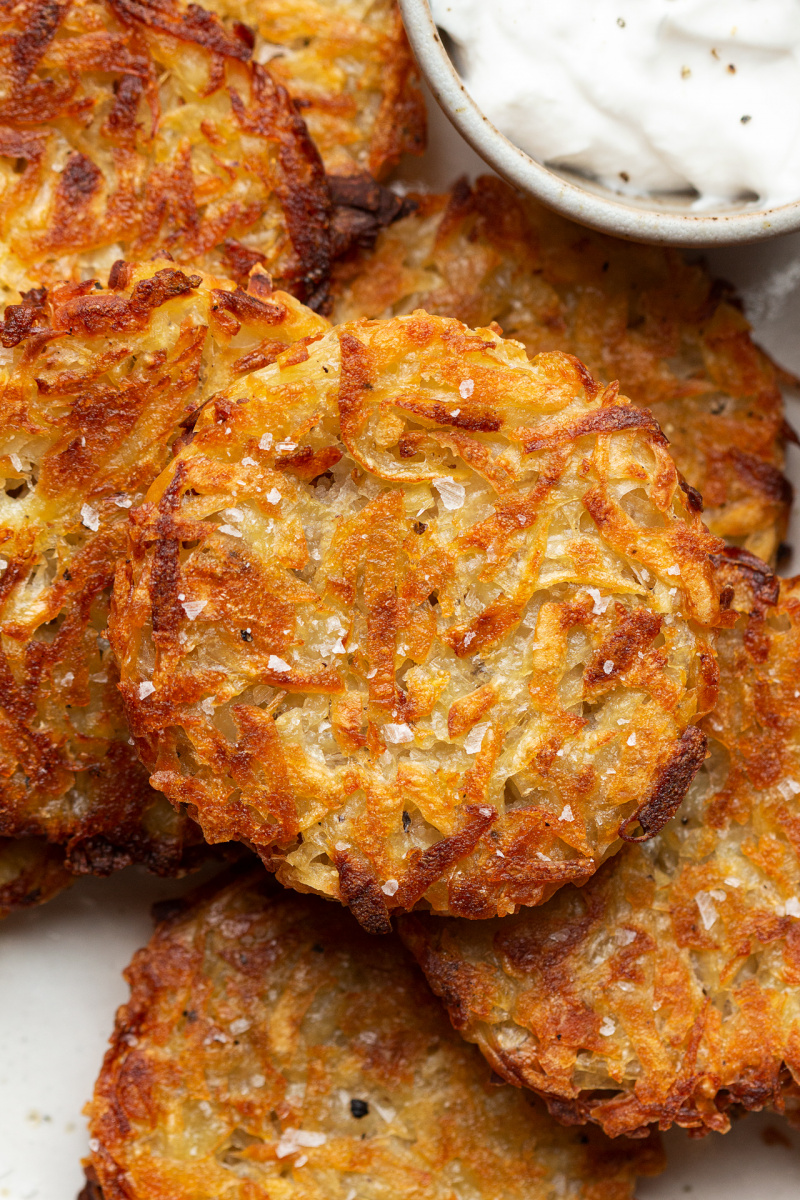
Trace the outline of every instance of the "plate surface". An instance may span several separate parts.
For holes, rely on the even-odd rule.
[[[110,880],[85,879],[44,907],[14,916],[0,927],[0,1200],[73,1200],[81,1185],[80,1159],[88,1150],[82,1107],[89,1097],[113,1023],[114,1010],[128,995],[120,972],[151,933],[150,904],[188,890],[199,880],[163,881],[133,867]],[[663,1176],[640,1185],[639,1200],[795,1200],[800,1193],[800,1138],[779,1117],[763,1114],[738,1120],[729,1136],[694,1140],[675,1130],[666,1137],[669,1165]],[[760,245],[713,251],[708,255],[713,271],[734,283],[742,294],[759,342],[785,367],[800,374],[800,233]],[[485,166],[430,102],[431,147],[424,163],[412,163],[404,171],[405,180],[444,190],[459,174],[477,175]],[[800,450],[790,446],[788,473],[800,492]],[[800,545],[800,511],[795,503],[789,541]],[[800,402],[789,400],[789,418],[800,430]],[[800,570],[797,551],[783,570]]]

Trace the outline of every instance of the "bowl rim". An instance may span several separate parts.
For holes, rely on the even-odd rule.
[[[406,31],[418,63],[431,92],[448,119],[486,163],[516,188],[528,193],[566,217],[599,231],[636,241],[687,247],[739,244],[758,241],[800,230],[800,199],[774,208],[715,214],[670,213],[628,204],[622,199],[606,197],[570,181],[539,162],[515,145],[487,118],[465,88],[440,37],[427,0],[398,0]]]

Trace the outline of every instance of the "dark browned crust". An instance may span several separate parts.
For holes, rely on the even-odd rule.
[[[648,841],[658,833],[676,813],[706,756],[707,737],[697,726],[691,726],[684,731],[679,742],[657,780],[652,793],[645,803],[620,826],[619,835],[624,841],[639,843]],[[642,833],[636,836],[629,831],[637,824],[641,827]]]
[[[77,1200],[104,1200],[103,1192],[93,1166],[85,1163],[84,1168],[86,1182],[77,1197]]]
[[[74,878],[65,861],[63,847],[48,844],[44,839],[9,839],[0,837],[0,917],[44,903],[69,886]]]

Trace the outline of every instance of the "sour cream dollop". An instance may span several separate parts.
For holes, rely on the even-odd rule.
[[[434,18],[455,42],[456,62],[465,85],[483,112],[507,137],[539,161],[596,178],[622,194],[695,193],[693,208],[713,208],[744,200],[772,206],[800,199],[800,0],[430,0]]]

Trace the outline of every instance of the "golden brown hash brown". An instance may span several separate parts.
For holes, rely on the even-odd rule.
[[[0,919],[12,912],[45,902],[68,886],[76,878],[65,864],[65,852],[63,847],[50,844],[41,838],[0,838]]]
[[[207,6],[223,17],[246,22],[257,34],[252,56],[255,62],[267,63],[274,78],[287,89],[304,120],[329,172],[351,175],[354,165],[380,180],[406,153],[419,154],[425,149],[426,115],[418,75],[395,0],[207,0]]]
[[[306,91],[315,93],[320,132],[331,146],[336,137],[353,146],[353,156],[328,154],[337,170],[359,171],[359,162],[391,162],[405,145],[390,114],[408,108],[417,90],[393,7],[380,3],[360,45],[351,3],[305,5],[305,29],[298,16],[282,23],[279,12],[265,8],[260,27],[286,43],[275,70],[256,61],[275,50],[237,17],[233,4],[223,17],[185,0],[22,0],[0,6],[0,285],[8,292],[106,273],[118,257],[145,258],[162,249],[187,267],[227,271],[243,277],[256,261],[266,265],[282,286],[315,305],[324,304],[335,237],[331,193],[317,148],[280,77],[296,75],[301,108]],[[387,90],[363,68],[363,59],[374,51],[392,58],[397,69],[385,71]],[[372,205],[375,212],[360,212],[361,222],[374,230],[378,201],[365,198],[366,176],[356,181],[355,207]],[[383,217],[395,216],[400,202],[394,197]],[[347,208],[343,215],[349,230],[356,215]],[[387,142],[387,125],[395,128],[396,142]]]
[[[106,1200],[322,1200],[454,1200],[549,1200],[556,1195],[581,1200],[629,1200],[636,1173],[653,1173],[661,1167],[658,1143],[614,1145],[598,1134],[559,1128],[534,1098],[491,1080],[489,1068],[454,1033],[421,976],[394,937],[376,944],[341,910],[311,898],[267,892],[268,877],[260,873],[223,888],[160,928],[126,971],[132,998],[122,1006],[90,1107],[91,1163]]]
[[[202,841],[198,831],[151,787],[129,737],[105,628],[116,556],[124,549],[128,514],[169,458],[170,444],[183,423],[212,392],[255,363],[264,363],[295,339],[322,334],[328,324],[285,294],[270,292],[266,275],[254,275],[251,286],[263,294],[261,299],[214,277],[188,276],[162,261],[134,268],[119,263],[111,286],[66,284],[48,295],[41,288],[20,305],[7,307],[0,331],[0,470],[5,484],[0,496],[0,836],[43,837],[66,846],[70,868],[104,872],[138,859],[159,871],[172,870],[184,859],[187,840]]]
[[[752,594],[738,603],[751,614],[720,636],[720,701],[706,722],[711,752],[677,817],[646,847],[626,848],[582,889],[565,888],[547,906],[498,922],[433,921],[414,915],[402,930],[463,1036],[478,1042],[498,1074],[539,1091],[562,1121],[595,1121],[611,1134],[640,1132],[651,1123],[725,1131],[729,1106],[797,1108],[800,1078],[800,579],[784,582],[779,595],[764,566],[752,563],[736,590]]]
[[[517,196],[498,179],[482,178],[471,188],[459,184],[450,195],[421,197],[417,212],[382,234],[374,253],[339,265],[335,277],[336,321],[389,316],[418,307],[460,319],[473,326],[499,322],[505,335],[523,341],[530,354],[559,349],[575,354],[601,382],[619,380],[622,392],[652,410],[667,437],[678,468],[702,494],[711,531],[768,559],[774,558],[787,525],[792,489],[782,473],[786,427],[776,368],[752,342],[748,325],[729,290],[713,281],[701,264],[689,264],[679,252],[628,243],[591,232]]]
[[[565,881],[586,879],[624,837],[651,836],[673,813],[704,756],[704,738],[691,723],[714,703],[717,670],[707,638],[719,608],[708,553],[719,545],[696,516],[653,418],[594,381],[577,360],[557,352],[530,362],[519,344],[420,311],[409,317],[341,326],[313,345],[292,350],[214,399],[131,521],[130,562],[120,563],[109,627],[132,731],[153,783],[195,816],[209,842],[245,839],[285,884],[339,898],[374,933],[388,930],[390,913],[425,903],[437,911],[484,918],[541,902]]]

